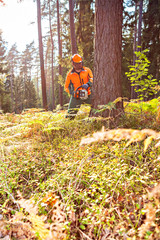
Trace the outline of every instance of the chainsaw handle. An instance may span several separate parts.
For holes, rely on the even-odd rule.
[[[79,91],[77,90],[82,87],[82,85],[78,87],[77,88],[75,91],[75,92]]]
[[[78,98],[77,95],[78,90],[82,87],[82,85],[78,87],[77,88],[74,92],[73,96],[76,98]]]

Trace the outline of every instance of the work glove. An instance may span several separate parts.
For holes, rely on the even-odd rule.
[[[88,84],[83,84],[81,87],[87,90],[89,88],[89,84],[87,83]]]

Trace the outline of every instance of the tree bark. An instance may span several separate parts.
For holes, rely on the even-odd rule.
[[[137,0],[135,3],[135,22],[134,31],[134,35],[133,50],[133,65],[135,65],[135,63],[136,57],[135,52],[137,49]]]
[[[138,29],[138,40],[137,45],[140,46],[141,46],[141,35],[142,23],[142,19],[143,5],[143,0],[140,0],[139,7],[139,14]]]
[[[74,15],[74,4],[73,0],[69,0],[69,9],[70,23],[70,27],[71,43],[72,51],[72,55],[76,53],[77,53],[77,48],[76,37],[75,30]]]
[[[135,3],[135,20],[134,35],[133,50],[133,65],[135,65],[135,63],[136,57],[135,52],[137,49],[137,0]],[[133,86],[131,86],[131,99],[133,99],[137,98],[137,95],[135,91],[135,87]]]
[[[54,48],[53,35],[52,30],[51,15],[51,11],[50,0],[49,1],[49,26],[50,30],[51,46],[51,74],[52,90],[52,108],[55,109],[55,101],[54,86],[54,68],[53,64],[54,60],[54,54],[53,56],[54,52]]]
[[[45,55],[44,62],[45,73],[46,85],[47,98],[50,99],[51,92],[50,89],[51,91],[50,82],[50,72],[48,70],[48,65],[49,65],[48,61],[51,42],[50,44],[50,38],[48,38],[47,43]]]
[[[14,107],[13,106],[14,102],[13,91],[13,75],[14,77],[13,70],[13,66],[11,69],[11,72],[12,70],[10,78],[11,90],[11,102],[12,100],[11,108],[11,112],[13,112]]]
[[[38,29],[39,45],[39,51],[40,59],[41,75],[42,92],[43,108],[47,110],[48,106],[47,108],[47,102],[46,85],[46,81],[44,68],[44,64],[43,47],[42,38],[41,21],[41,5],[40,0],[37,0],[37,13]]]
[[[59,55],[59,60],[63,59],[62,58],[62,43],[60,35],[60,22],[59,7],[59,0],[57,0],[57,23],[58,39]],[[60,106],[63,106],[63,90],[61,85],[59,85],[59,98]],[[62,67],[60,62],[59,65],[59,75],[62,75]]]
[[[98,109],[98,105],[105,105],[122,96],[121,86],[122,88],[121,79],[121,62],[122,40],[122,0],[116,0],[113,1],[109,0],[96,0],[95,19],[95,44],[94,49],[95,47],[94,66],[94,78],[92,90],[93,92],[92,104],[94,109]],[[102,117],[108,117],[108,112],[107,110],[102,113]],[[117,103],[117,109],[122,109],[122,102]],[[112,111],[113,115],[117,111]],[[93,111],[90,115],[94,115]]]

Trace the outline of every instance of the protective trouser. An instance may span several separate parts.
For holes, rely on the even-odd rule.
[[[84,100],[75,98],[72,96],[71,96],[68,109],[68,115],[67,113],[66,118],[74,119],[82,103],[83,104],[91,104],[91,96],[90,94],[86,100]]]

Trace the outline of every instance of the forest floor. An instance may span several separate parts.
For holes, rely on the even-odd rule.
[[[21,114],[0,114],[0,239],[7,240],[17,240],[26,239],[30,240],[73,239],[80,240],[85,239],[100,240],[111,239],[134,240],[139,239],[160,240],[160,138],[160,122],[159,99],[155,99],[144,103],[125,103],[125,113],[118,119],[88,118],[89,107],[83,107],[75,120],[69,120],[65,118],[65,111],[49,112],[40,112],[36,109],[31,109]]]

